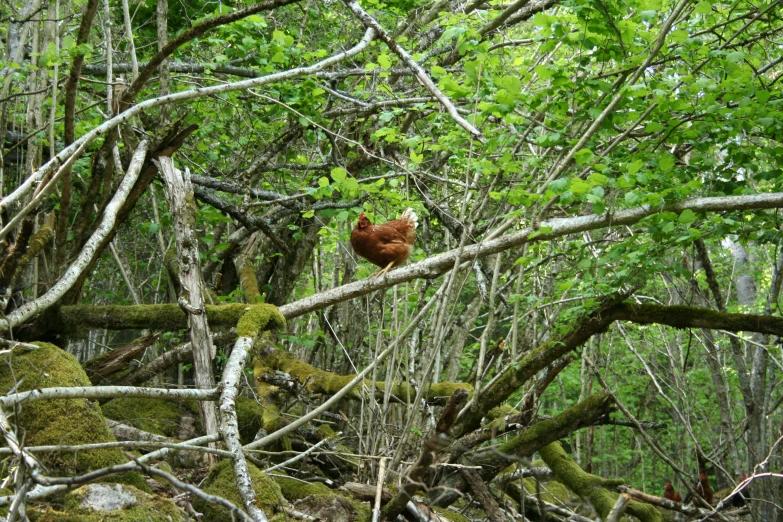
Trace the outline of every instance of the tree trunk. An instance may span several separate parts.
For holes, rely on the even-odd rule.
[[[205,311],[204,288],[201,276],[198,248],[198,239],[195,233],[195,218],[194,197],[188,170],[182,171],[175,169],[171,157],[158,157],[160,171],[167,185],[167,196],[174,223],[176,243],[180,266],[180,279],[182,283],[182,292],[178,302],[188,315],[190,326],[190,336],[192,345],[196,386],[201,389],[214,388],[215,382],[212,367],[212,360],[215,355]],[[202,401],[200,404],[202,421],[206,434],[210,435],[218,432],[217,414],[214,402]]]

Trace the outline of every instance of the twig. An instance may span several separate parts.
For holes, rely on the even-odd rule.
[[[268,473],[282,468],[303,459],[320,447],[333,439],[332,438],[328,438],[320,441],[309,448],[303,452],[286,461],[271,467],[264,470],[264,473]],[[336,438],[343,434],[339,431],[334,438]]]
[[[455,122],[469,132],[472,137],[483,143],[482,133],[461,116],[449,98],[441,92],[423,68],[393,39],[391,35],[354,0],[343,0],[346,5],[363,24],[367,28],[375,31],[380,39],[384,41],[392,52],[393,52],[414,71],[421,84],[431,93],[435,96],[448,112]]]
[[[381,514],[381,504],[386,468],[386,463],[388,459],[382,458],[380,461],[378,476],[378,481],[372,514],[372,522],[378,522]]]

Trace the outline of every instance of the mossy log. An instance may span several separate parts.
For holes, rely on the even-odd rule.
[[[267,348],[257,356],[254,367],[254,373],[257,381],[262,382],[264,374],[277,370],[290,374],[309,393],[330,395],[336,393],[356,377],[356,374],[342,375],[318,369],[296,358],[284,350]],[[440,382],[431,384],[425,391],[423,399],[431,403],[445,403],[455,390],[462,389],[472,392],[473,386],[467,383]],[[403,402],[414,399],[417,391],[408,382],[394,382],[390,391],[392,395]],[[363,387],[357,385],[348,396],[353,399],[360,399]],[[375,382],[376,389],[379,397],[383,396],[386,386],[384,381]],[[372,381],[365,380],[364,385],[368,387],[373,385]]]
[[[481,466],[479,473],[482,479],[487,482],[491,481],[503,470],[523,457],[529,457],[542,448],[566,436],[576,430],[594,424],[611,413],[614,403],[612,396],[606,393],[597,393],[551,418],[536,424],[497,447],[465,454],[460,462],[473,466]],[[429,498],[436,501],[438,506],[446,506],[454,502],[458,497],[457,491],[465,491],[466,484],[461,474],[452,472],[430,491]],[[457,453],[462,453],[465,449],[460,447],[460,441],[456,441],[452,450]]]
[[[595,508],[601,518],[606,518],[620,495],[612,490],[625,482],[621,480],[609,480],[583,471],[565,452],[559,442],[553,442],[540,450],[541,457],[562,482],[583,499],[590,502]],[[663,518],[661,512],[653,506],[635,501],[630,501],[625,512],[643,522],[662,522]]]
[[[659,324],[679,328],[696,328],[725,330],[735,332],[741,331],[783,336],[783,318],[774,316],[736,313],[728,313],[701,307],[674,305],[640,304],[629,302],[624,302],[611,309],[610,315],[613,320],[628,321],[640,324]]]
[[[20,340],[38,339],[56,334],[77,336],[81,333],[93,329],[126,330],[139,330],[144,329],[167,332],[189,328],[187,314],[176,304],[158,304],[154,305],[106,306],[79,305],[65,306],[43,312],[31,326],[18,329]],[[233,328],[246,313],[251,312],[256,315],[255,319],[260,323],[260,330],[285,327],[285,320],[276,307],[268,304],[238,304],[206,305],[207,318],[212,328]]]
[[[613,321],[607,312],[619,304],[626,298],[627,294],[623,293],[605,299],[598,308],[579,321],[567,332],[532,350],[517,364],[483,392],[478,407],[463,415],[455,429],[458,434],[464,434],[479,427],[481,419],[491,410],[501,404],[513,393],[532,378],[540,371],[564,355],[580,346],[594,335],[605,330]]]

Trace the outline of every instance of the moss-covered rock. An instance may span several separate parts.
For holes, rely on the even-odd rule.
[[[242,508],[242,501],[236,486],[234,473],[230,460],[224,459],[211,469],[203,489],[207,493],[221,497],[231,502],[238,507]],[[263,473],[253,464],[248,462],[251,480],[255,491],[258,507],[263,510],[267,517],[271,517],[277,510],[282,498],[282,493],[280,487],[274,480]],[[194,499],[193,505],[196,510],[204,513],[204,519],[213,522],[228,522],[232,520],[232,516],[228,510],[220,506],[212,506],[200,499]]]
[[[73,445],[116,441],[109,429],[97,404],[83,399],[57,399],[53,400],[42,400],[19,405],[16,410],[16,421],[21,428],[17,436],[24,439],[26,446],[47,445]],[[4,394],[19,383],[18,391],[54,387],[91,386],[86,374],[74,357],[56,346],[46,343],[38,343],[40,349],[14,352],[0,356],[0,393]],[[36,455],[51,475],[73,475],[108,466],[119,464],[127,461],[119,448],[107,448],[71,453],[64,452],[40,453]]]
[[[63,511],[48,509],[40,511],[31,509],[30,518],[32,522],[134,522],[138,521],[153,522],[176,522],[189,520],[186,514],[170,500],[156,497],[143,492],[132,486],[122,485],[88,484],[66,495]]]
[[[150,433],[170,437],[177,437],[180,419],[182,414],[180,405],[176,402],[163,399],[126,398],[116,398],[102,405],[101,409],[106,417],[121,422]]]

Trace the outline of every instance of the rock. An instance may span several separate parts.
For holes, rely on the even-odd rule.
[[[63,509],[59,510],[48,506],[42,510],[32,507],[31,519],[41,522],[72,522],[76,520],[83,522],[128,522],[133,521],[156,522],[184,522],[188,520],[186,513],[179,508],[171,500],[148,494],[133,486],[117,484],[96,483],[83,486],[65,496]]]
[[[105,511],[107,512],[119,510],[129,506],[137,505],[138,501],[130,489],[119,484],[89,484],[86,488],[81,500],[81,506],[94,511]]]
[[[300,500],[294,502],[294,506],[297,511],[304,513],[318,519],[323,522],[354,522],[358,520],[363,519],[351,503],[346,499],[336,495],[311,495]]]

